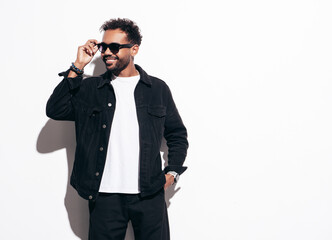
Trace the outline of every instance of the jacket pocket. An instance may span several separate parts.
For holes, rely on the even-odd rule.
[[[166,107],[157,105],[155,106],[148,106],[147,110],[149,118],[149,128],[151,129],[150,134],[152,143],[153,141],[160,149],[160,147],[162,140],[164,130],[164,126],[166,113]]]
[[[150,115],[161,118],[166,116],[166,107],[164,106],[148,106],[148,109],[147,110]]]
[[[91,118],[92,118],[99,114],[103,111],[103,108],[101,107],[91,107],[93,108],[89,108],[85,109],[86,114]]]
[[[78,121],[80,130],[81,137],[87,141],[86,137],[91,138],[98,132],[99,132],[102,127],[102,121],[103,117],[104,109],[103,107],[84,107],[80,110],[82,111],[81,113]]]

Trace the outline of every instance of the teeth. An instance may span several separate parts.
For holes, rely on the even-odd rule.
[[[118,58],[114,57],[107,57],[106,60],[116,60]]]

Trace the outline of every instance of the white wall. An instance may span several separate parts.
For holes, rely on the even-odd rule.
[[[104,21],[114,17],[126,17],[135,20],[142,30],[143,40],[140,52],[135,61],[149,73],[165,80],[172,90],[176,103],[189,132],[190,147],[186,164],[189,168],[176,187],[168,192],[172,240],[198,239],[243,240],[332,240],[332,107],[332,14],[332,3],[328,0],[290,0],[268,1],[264,0],[204,1],[177,0],[161,1],[128,0],[124,1],[31,1],[15,0],[0,2],[1,45],[0,130],[1,189],[0,208],[0,239],[86,239],[88,215],[86,201],[79,198],[76,193],[67,183],[74,153],[74,132],[72,123],[49,120],[45,114],[46,101],[60,79],[56,73],[67,69],[76,56],[77,47],[90,38],[101,39],[99,28]],[[86,69],[89,74],[94,73],[94,65]],[[132,240],[132,233],[129,228],[127,240]]]

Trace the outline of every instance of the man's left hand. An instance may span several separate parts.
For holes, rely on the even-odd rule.
[[[174,183],[174,176],[170,174],[165,174],[166,184],[165,182],[164,188],[165,190],[169,187]]]

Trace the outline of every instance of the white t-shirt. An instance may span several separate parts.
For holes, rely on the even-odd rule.
[[[135,88],[140,78],[140,75],[130,77],[119,77],[113,76],[111,83],[114,89],[116,100],[116,104],[114,116],[111,128],[105,166],[99,191],[102,192],[135,194],[140,192],[139,185],[139,129],[134,94]]]

